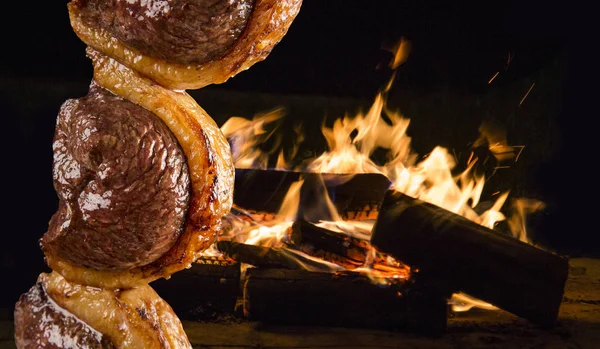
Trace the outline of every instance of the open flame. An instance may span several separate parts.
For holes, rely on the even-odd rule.
[[[409,42],[402,40],[393,48],[393,59],[390,65],[394,73],[388,83],[376,97],[369,111],[352,116],[345,116],[335,120],[331,127],[322,126],[322,133],[328,145],[328,150],[315,158],[303,160],[293,168],[287,160],[297,156],[298,145],[305,139],[297,128],[295,147],[284,156],[283,150],[277,150],[282,141],[277,138],[278,123],[284,115],[283,108],[257,115],[251,120],[240,117],[232,117],[220,128],[231,143],[236,169],[267,169],[270,157],[278,152],[276,169],[301,172],[346,174],[377,173],[385,176],[390,180],[392,188],[413,197],[432,203],[492,229],[498,222],[506,220],[513,235],[522,241],[530,242],[525,229],[525,215],[543,208],[543,203],[535,200],[519,199],[514,205],[516,215],[507,218],[501,211],[508,197],[508,192],[499,193],[489,208],[480,213],[476,209],[480,203],[485,181],[482,160],[473,152],[467,162],[464,170],[457,173],[457,162],[447,149],[438,146],[425,156],[421,158],[411,150],[411,138],[407,134],[410,120],[397,111],[391,110],[386,105],[387,93],[393,85],[396,69],[407,59],[410,46]],[[285,240],[297,215],[303,181],[299,181],[291,186],[278,214],[267,221],[258,219],[249,224],[234,224],[224,238],[248,244],[272,247],[285,247]],[[509,145],[503,132],[484,123],[480,129],[480,137],[474,143],[474,147],[487,146],[488,156],[493,156],[500,169],[505,162],[517,161],[523,147]],[[330,211],[331,221],[320,221],[315,223],[337,233],[368,242],[374,220],[343,221],[325,191],[320,204],[325,203],[325,209]],[[363,271],[379,281],[378,276],[406,277],[406,266],[390,257],[382,261],[376,257],[377,252],[372,247],[363,265],[341,265],[348,270]],[[474,307],[494,309],[492,305],[480,301],[463,294],[456,294],[451,301],[455,311],[464,311]],[[373,159],[376,151],[378,155],[384,154],[386,159]]]

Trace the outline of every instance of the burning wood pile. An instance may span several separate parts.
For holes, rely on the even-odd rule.
[[[205,320],[228,314],[255,321],[280,324],[382,328],[437,335],[445,331],[449,314],[475,307],[505,310],[544,328],[552,328],[556,322],[568,272],[567,259],[535,246],[528,240],[525,228],[526,214],[542,208],[544,203],[528,199],[514,199],[518,214],[509,215],[501,211],[509,192],[496,195],[494,201],[482,201],[485,172],[482,168],[483,161],[472,153],[463,172],[456,172],[457,159],[438,146],[420,162],[410,148],[410,138],[405,134],[410,121],[386,108],[386,94],[393,82],[393,77],[366,114],[336,119],[331,128],[322,127],[330,150],[315,158],[296,162],[296,167],[283,150],[279,154],[260,151],[260,145],[275,133],[265,128],[282,116],[280,110],[248,119],[232,117],[221,128],[232,146],[236,167],[234,206],[226,221],[223,233],[204,257],[176,281],[183,289],[207,289],[198,280],[210,283],[219,297],[192,296],[193,300],[182,300],[179,292],[158,280],[155,285],[181,316]],[[505,162],[516,161],[522,148],[509,146],[503,133],[483,126],[474,147],[483,147],[499,168]],[[394,70],[406,57],[406,47],[401,40],[391,66]],[[374,162],[375,149],[386,149],[386,161]],[[494,230],[500,221],[505,223],[506,231]],[[273,166],[270,157],[277,154],[277,162]]]
[[[447,307],[447,295],[438,292],[437,288],[422,287],[426,284],[416,282],[416,277],[410,278],[411,272],[407,266],[396,262],[391,257],[375,251],[371,246],[365,233],[356,229],[347,235],[304,220],[297,220],[290,224],[272,225],[272,229],[280,229],[281,243],[263,244],[253,244],[249,239],[244,242],[236,238],[218,241],[215,251],[218,257],[205,257],[199,264],[166,282],[158,280],[155,287],[170,303],[176,311],[186,318],[207,320],[216,315],[231,314],[254,321],[278,324],[309,325],[380,328],[436,334],[444,331],[446,325]],[[226,299],[200,299],[176,301],[182,295],[171,285],[181,283],[177,289],[196,289],[201,285],[197,283],[200,275],[206,281],[212,282],[220,291],[213,294],[225,295]],[[264,221],[264,213],[253,213],[235,207],[230,217],[234,224],[267,228],[269,223]],[[214,264],[221,265],[215,269]]]
[[[272,199],[264,201],[258,196],[246,210],[236,205],[227,219],[229,232],[238,234],[222,236],[212,250],[212,256],[206,256],[191,268],[172,278],[168,283],[158,280],[155,287],[184,319],[209,320],[225,315],[273,324],[337,326],[387,329],[434,335],[444,334],[449,314],[463,306],[498,307],[546,328],[553,327],[557,318],[568,271],[567,260],[517,239],[500,233],[433,204],[409,196],[393,189],[378,190],[375,184],[370,196],[362,195],[341,201],[337,208],[346,207],[345,220],[329,220],[333,212],[325,213],[317,222],[306,217],[318,218],[312,210],[306,216],[301,208],[308,207],[308,198],[314,199],[314,186],[296,192],[298,209],[291,220],[282,220],[281,213],[263,210],[275,200],[285,206],[286,198],[276,199],[272,190],[262,194]],[[238,180],[255,193],[259,186],[250,184],[264,181],[286,186],[286,178],[318,178],[322,175],[311,173],[237,169]],[[360,183],[368,179],[371,183],[386,182],[382,175],[367,174],[355,176],[338,186],[320,188],[328,192],[342,193],[353,188],[360,192]],[[205,289],[210,283],[213,296],[195,293],[188,299],[182,299],[179,289]],[[289,182],[292,193],[297,182]],[[241,198],[245,191],[238,187]],[[381,203],[373,209],[373,202]],[[328,175],[329,179],[341,176]]]

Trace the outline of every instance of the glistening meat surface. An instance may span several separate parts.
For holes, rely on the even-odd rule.
[[[21,296],[15,306],[14,316],[15,324],[15,343],[18,348],[34,348],[65,349],[69,348],[110,349],[115,348],[110,339],[94,329],[55,303],[48,295],[39,281],[26,293]]]
[[[146,55],[178,64],[200,64],[219,57],[227,51],[240,36],[246,25],[252,11],[254,0],[223,1],[219,0],[152,0],[148,1],[130,0],[78,0],[72,2],[81,9],[82,18],[92,27],[104,29],[130,47]]]
[[[220,84],[266,58],[286,33],[299,11],[302,0],[110,0],[106,1],[92,0],[74,0],[68,3],[69,17],[74,32],[85,44],[150,79],[164,87],[175,90],[197,89],[212,84]]]
[[[40,274],[35,285],[26,293],[21,296],[15,307],[14,315],[15,323],[15,343],[19,349],[55,348],[60,349],[110,349],[114,348],[125,349],[192,349],[191,345],[179,319],[168,304],[147,284],[131,289],[104,289],[71,283],[55,272]]]
[[[61,108],[57,121],[53,147],[54,155],[53,171],[55,188],[59,197],[59,209],[51,219],[48,231],[41,240],[45,249],[74,264],[99,270],[124,269],[149,264],[164,254],[174,245],[182,231],[187,212],[190,193],[190,180],[185,156],[176,139],[163,121],[151,112],[92,83],[87,97],[66,101]]]

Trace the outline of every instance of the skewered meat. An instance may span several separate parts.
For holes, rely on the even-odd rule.
[[[185,157],[176,139],[162,120],[149,111],[127,100],[115,95],[93,83],[86,98],[68,100],[62,105],[57,121],[54,142],[54,186],[60,198],[59,208],[50,221],[48,233],[43,237],[42,242],[48,253],[54,253],[71,263],[100,270],[117,270],[146,265],[156,260],[173,246],[183,229],[189,198],[189,175]]]
[[[51,219],[48,230],[40,240],[45,259],[52,272],[39,274],[37,283],[18,300],[14,313],[16,348],[192,348],[181,323],[168,304],[157,295],[147,283],[187,268],[214,242],[221,229],[222,219],[232,208],[235,171],[228,142],[216,123],[185,90],[222,82],[266,57],[285,34],[300,8],[301,0],[74,0],[67,4],[73,30],[88,47],[86,51],[93,64],[94,74],[87,96],[66,101],[61,108],[57,119],[53,149],[54,185],[59,197],[59,209]]]
[[[78,37],[89,46],[117,60],[128,67],[145,75],[165,87],[180,90],[201,88],[207,85],[223,83],[236,74],[265,59],[288,31],[301,6],[302,0],[248,0],[228,1],[206,0],[73,0],[68,5],[71,26]]]
[[[16,304],[14,314],[16,347],[24,349],[45,348],[67,349],[86,348],[101,348],[105,349],[120,348],[165,348],[181,349],[192,348],[180,321],[167,303],[159,297],[153,289],[148,285],[126,290],[107,290],[70,283],[55,272],[40,274],[36,283],[29,291],[21,296]]]
[[[212,244],[221,228],[221,218],[230,211],[233,200],[234,167],[232,161],[230,147],[226,139],[214,121],[196,102],[189,94],[166,89],[97,51],[89,48],[88,53],[94,64],[94,84],[127,101],[155,115],[169,128],[184,154],[189,171],[190,193],[186,219],[176,241],[168,251],[149,264],[150,256],[137,265],[112,259],[110,266],[100,251],[94,264],[85,260],[85,253],[78,260],[70,254],[72,249],[60,250],[69,244],[56,244],[52,224],[49,231],[42,239],[42,246],[48,265],[72,282],[100,287],[119,288],[131,287],[163,277],[168,277],[173,273],[190,266],[199,253]],[[136,249],[132,244],[142,244],[147,231],[140,231],[119,236],[126,242],[120,248],[114,246],[113,235],[123,233],[111,231],[111,234],[98,234],[94,236],[104,250],[109,252]],[[168,226],[171,231],[167,238],[153,239],[150,234],[147,242],[156,249],[151,255],[159,254],[175,235],[174,224]],[[135,203],[127,204],[124,197],[113,199],[118,202],[122,202],[125,207],[131,207],[139,203],[138,196],[129,198]],[[135,218],[145,213],[117,212],[116,220],[125,218],[130,214]],[[129,172],[138,173],[126,165],[127,171],[116,178],[130,178]],[[85,233],[75,234],[71,239],[89,239]],[[99,167],[97,172],[90,175],[99,178],[105,175]],[[138,228],[149,222],[135,222],[131,228]],[[147,190],[156,190],[147,187],[151,182],[138,181]],[[150,217],[155,203],[151,199],[148,210]],[[156,216],[149,218],[161,224],[167,224]],[[120,105],[110,102],[109,110]],[[182,188],[183,184],[176,184],[174,188]],[[107,221],[106,217],[102,215],[99,220]],[[177,195],[179,201],[183,200],[183,196]]]
[[[213,0],[129,1],[109,0],[76,0],[72,2],[71,9],[76,11],[86,26],[107,32],[125,45],[147,56],[165,61],[183,65],[194,64],[201,64],[213,59],[217,59],[225,53],[241,35],[245,28],[253,8],[254,0],[223,1]]]

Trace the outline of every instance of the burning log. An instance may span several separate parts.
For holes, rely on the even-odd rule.
[[[271,170],[249,169],[235,169],[234,204],[246,209],[270,212],[278,212],[278,211],[291,184],[300,180],[301,173],[297,172]]]
[[[234,315],[236,303],[239,296],[240,274],[240,264],[232,259],[220,258],[201,257],[193,263],[191,268],[183,270],[171,276],[170,280],[160,279],[153,282],[152,286],[161,297],[170,304],[176,314],[181,318],[187,320],[213,320]]]
[[[413,198],[391,189],[386,195],[380,208],[379,215],[374,227],[371,242],[377,249],[389,254],[426,274],[433,275],[452,292],[460,291],[490,303],[498,307],[546,328],[550,328],[555,325],[568,273],[568,263],[566,259],[480,225],[461,216],[434,205]]]
[[[303,220],[298,220],[293,223],[291,230],[291,242],[295,245],[305,247],[301,250],[309,249],[313,251],[312,255],[321,251],[334,254],[347,259],[349,264],[359,265],[363,265],[367,259],[367,256],[370,250],[370,243],[367,241],[340,234],[318,226]]]
[[[311,272],[302,270],[249,268],[247,272],[243,298],[244,314],[251,320],[270,324],[287,325],[334,326],[385,329],[389,330],[408,331],[434,336],[442,334],[446,328],[448,310],[446,297],[435,290],[421,287],[413,279],[383,286],[373,283],[366,275],[352,272],[331,274],[327,273]]]
[[[343,268],[335,264],[315,259],[311,259],[307,256],[286,248],[277,248],[251,245],[230,241],[219,241],[216,246],[224,255],[241,263],[249,264],[257,267],[268,268],[299,269],[305,269],[315,271],[329,272],[343,270]]]
[[[278,212],[292,183],[304,180],[300,195],[301,196],[298,217],[311,221],[326,220],[332,220],[327,215],[327,210],[318,209],[314,210],[315,204],[324,201],[325,194],[330,198],[338,212],[352,219],[375,219],[376,211],[390,185],[389,179],[383,175],[371,173],[359,174],[335,174],[249,169],[236,169],[236,176],[234,192],[234,203],[246,209],[270,212]]]
[[[302,220],[294,222],[291,228],[290,238],[290,242],[296,248],[309,255],[329,261],[341,265],[350,270],[361,267],[367,266],[380,272],[389,273],[399,275],[408,275],[409,271],[408,267],[392,260],[390,256],[375,250],[370,243],[370,234],[358,233],[354,236],[336,232],[309,222]]]

